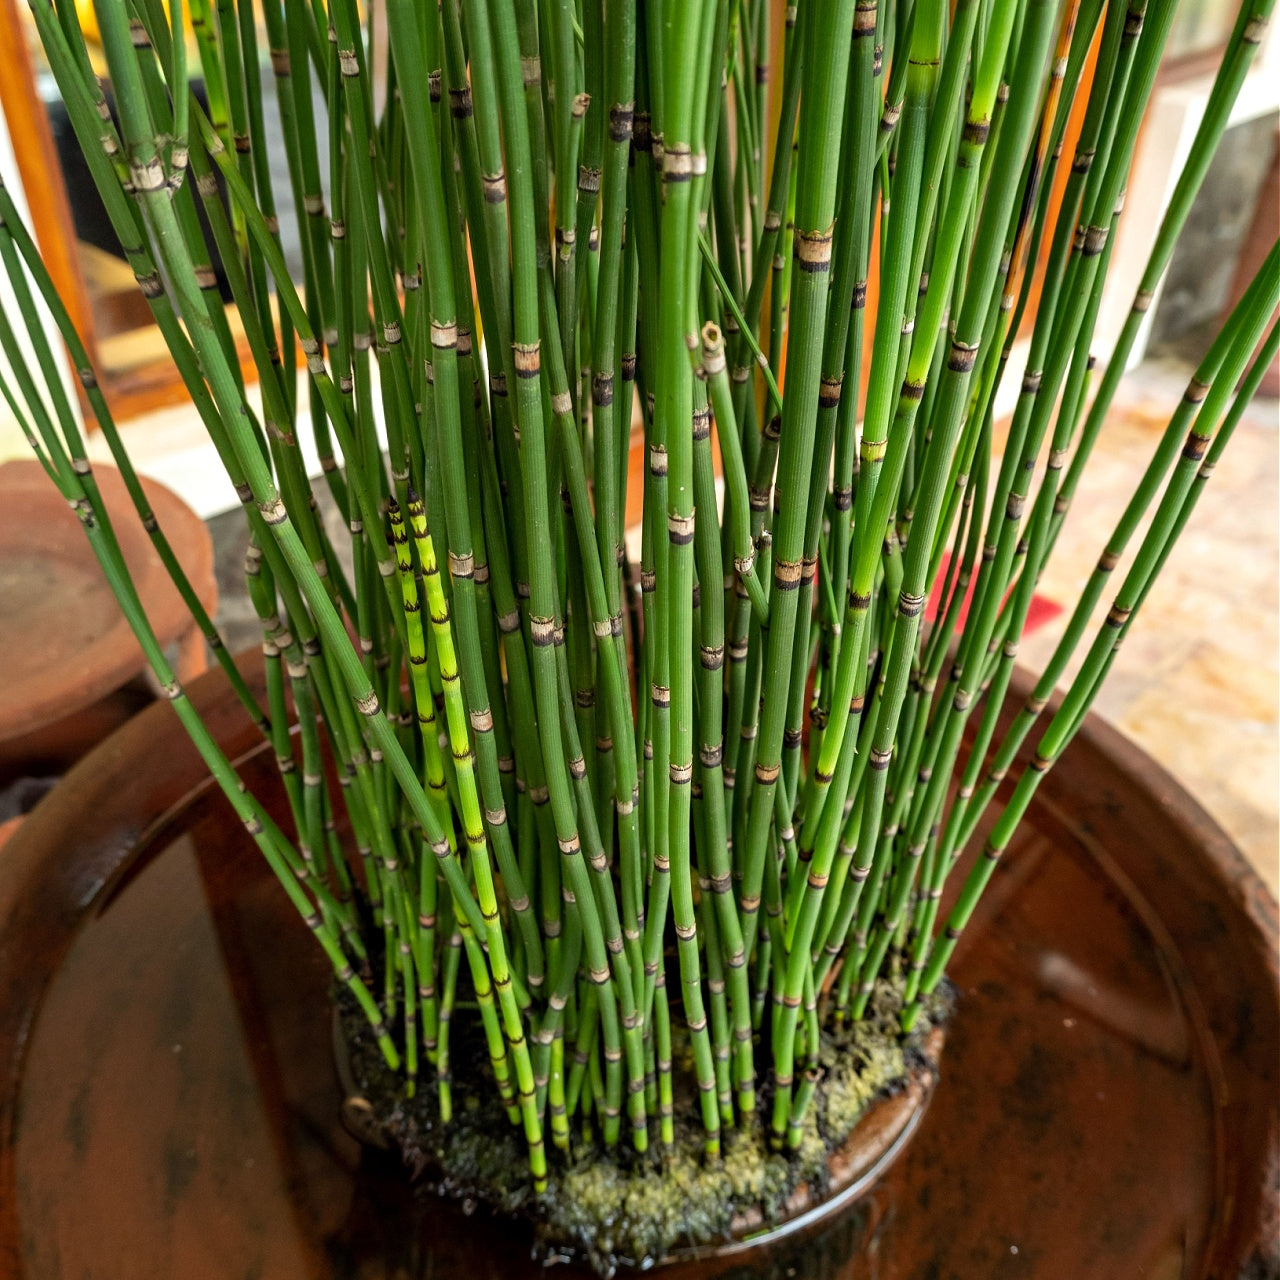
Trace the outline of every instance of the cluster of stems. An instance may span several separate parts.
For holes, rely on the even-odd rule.
[[[1164,431],[1034,693],[1006,728],[1000,716],[1033,595],[1272,6],[1245,0],[1125,328],[1099,377],[1091,351],[1130,166],[1176,4],[1166,0],[603,0],[96,0],[113,106],[107,104],[69,0],[31,0],[38,33],[109,219],[249,522],[248,589],[262,626],[266,707],[237,672],[150,514],[86,355],[7,193],[0,191],[0,247],[18,311],[0,316],[5,351],[25,329],[39,359],[11,359],[0,383],[51,478],[74,507],[176,712],[411,1092],[432,1088],[446,1122],[455,1108],[449,1029],[470,1018],[488,1050],[491,1088],[526,1138],[534,1186],[575,1134],[644,1151],[674,1142],[676,1097],[693,1096],[710,1159],[729,1128],[757,1125],[781,1149],[799,1144],[831,1026],[863,1016],[879,983],[899,985],[904,1033],[929,997],[1037,786],[1074,735],[1276,347],[1277,250],[1229,318]],[[164,561],[280,767],[280,822],[244,790],[164,662],[102,508],[46,312]],[[299,446],[310,435],[350,545],[330,539]],[[1031,335],[1011,423],[995,415],[1015,339]],[[265,134],[269,93],[289,164],[273,172]],[[985,848],[963,876],[952,869],[993,806]],[[293,214],[301,271],[288,271],[277,210]],[[1060,705],[1048,697],[1084,648]],[[643,481],[627,463],[642,437]]]

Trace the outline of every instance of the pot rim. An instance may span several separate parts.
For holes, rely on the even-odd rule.
[[[73,665],[59,659],[68,655],[43,656],[48,678],[32,680],[35,689],[25,688],[21,699],[0,699],[0,743],[12,747],[104,697],[146,669],[144,654],[118,605],[114,607],[114,620],[90,643],[75,650]],[[135,512],[118,468],[106,463],[94,465],[95,476],[161,645],[168,645],[194,629],[194,623]],[[97,572],[96,562],[77,520],[36,460],[20,458],[0,463],[0,487],[6,498],[0,514],[0,541],[4,540],[4,521],[29,502],[39,511],[42,531],[62,549],[53,558]],[[141,477],[141,485],[201,604],[211,616],[217,605],[213,542],[203,521],[175,492],[154,478]]]

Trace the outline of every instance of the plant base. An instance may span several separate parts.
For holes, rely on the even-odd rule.
[[[805,1226],[855,1199],[887,1166],[913,1131],[932,1093],[953,995],[940,991],[907,1037],[897,1027],[900,991],[888,982],[878,988],[864,1020],[824,1031],[820,1056],[821,1071],[798,1150],[788,1155],[770,1150],[766,1128],[772,1105],[769,1081],[760,1081],[755,1123],[723,1132],[720,1160],[706,1159],[695,1090],[675,1097],[675,1143],[661,1147],[654,1132],[645,1155],[621,1144],[608,1151],[575,1120],[568,1151],[549,1151],[550,1179],[546,1193],[534,1193],[522,1131],[511,1124],[498,1099],[481,1037],[475,1025],[455,1015],[451,1044],[453,1116],[442,1125],[436,1080],[430,1073],[419,1080],[414,1097],[406,1096],[405,1078],[387,1068],[360,1013],[344,998],[337,999],[335,1050],[344,1089],[343,1121],[362,1143],[397,1151],[413,1179],[425,1188],[532,1222],[539,1254],[546,1260],[579,1257],[604,1275],[741,1247]],[[677,1040],[675,1079],[692,1080],[692,1070],[681,1071],[681,1046]]]

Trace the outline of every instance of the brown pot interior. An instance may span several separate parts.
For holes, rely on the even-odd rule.
[[[329,1038],[327,969],[164,705],[146,710],[79,766],[4,848],[0,877],[0,1274],[34,1280],[73,1276],[90,1280],[425,1276],[483,1280],[534,1275],[527,1232],[409,1190],[393,1158],[362,1150],[343,1129]],[[1093,720],[1046,782],[951,966],[961,996],[933,1100],[904,1152],[853,1209],[750,1254],[692,1261],[671,1274],[900,1280],[922,1277],[1218,1277],[1274,1274],[1280,1024],[1274,903],[1209,818],[1142,754]],[[194,697],[254,788],[270,786],[271,760],[216,674],[197,683]]]

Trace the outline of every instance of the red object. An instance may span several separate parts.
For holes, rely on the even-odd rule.
[[[1023,636],[1028,635],[1050,622],[1064,611],[1062,606],[1036,592],[1032,597],[1023,629]],[[950,553],[944,553],[940,567],[926,605],[926,617],[932,623],[942,610],[944,588],[949,585]],[[958,627],[966,620],[976,580],[972,575],[967,585],[965,597],[959,609]]]

